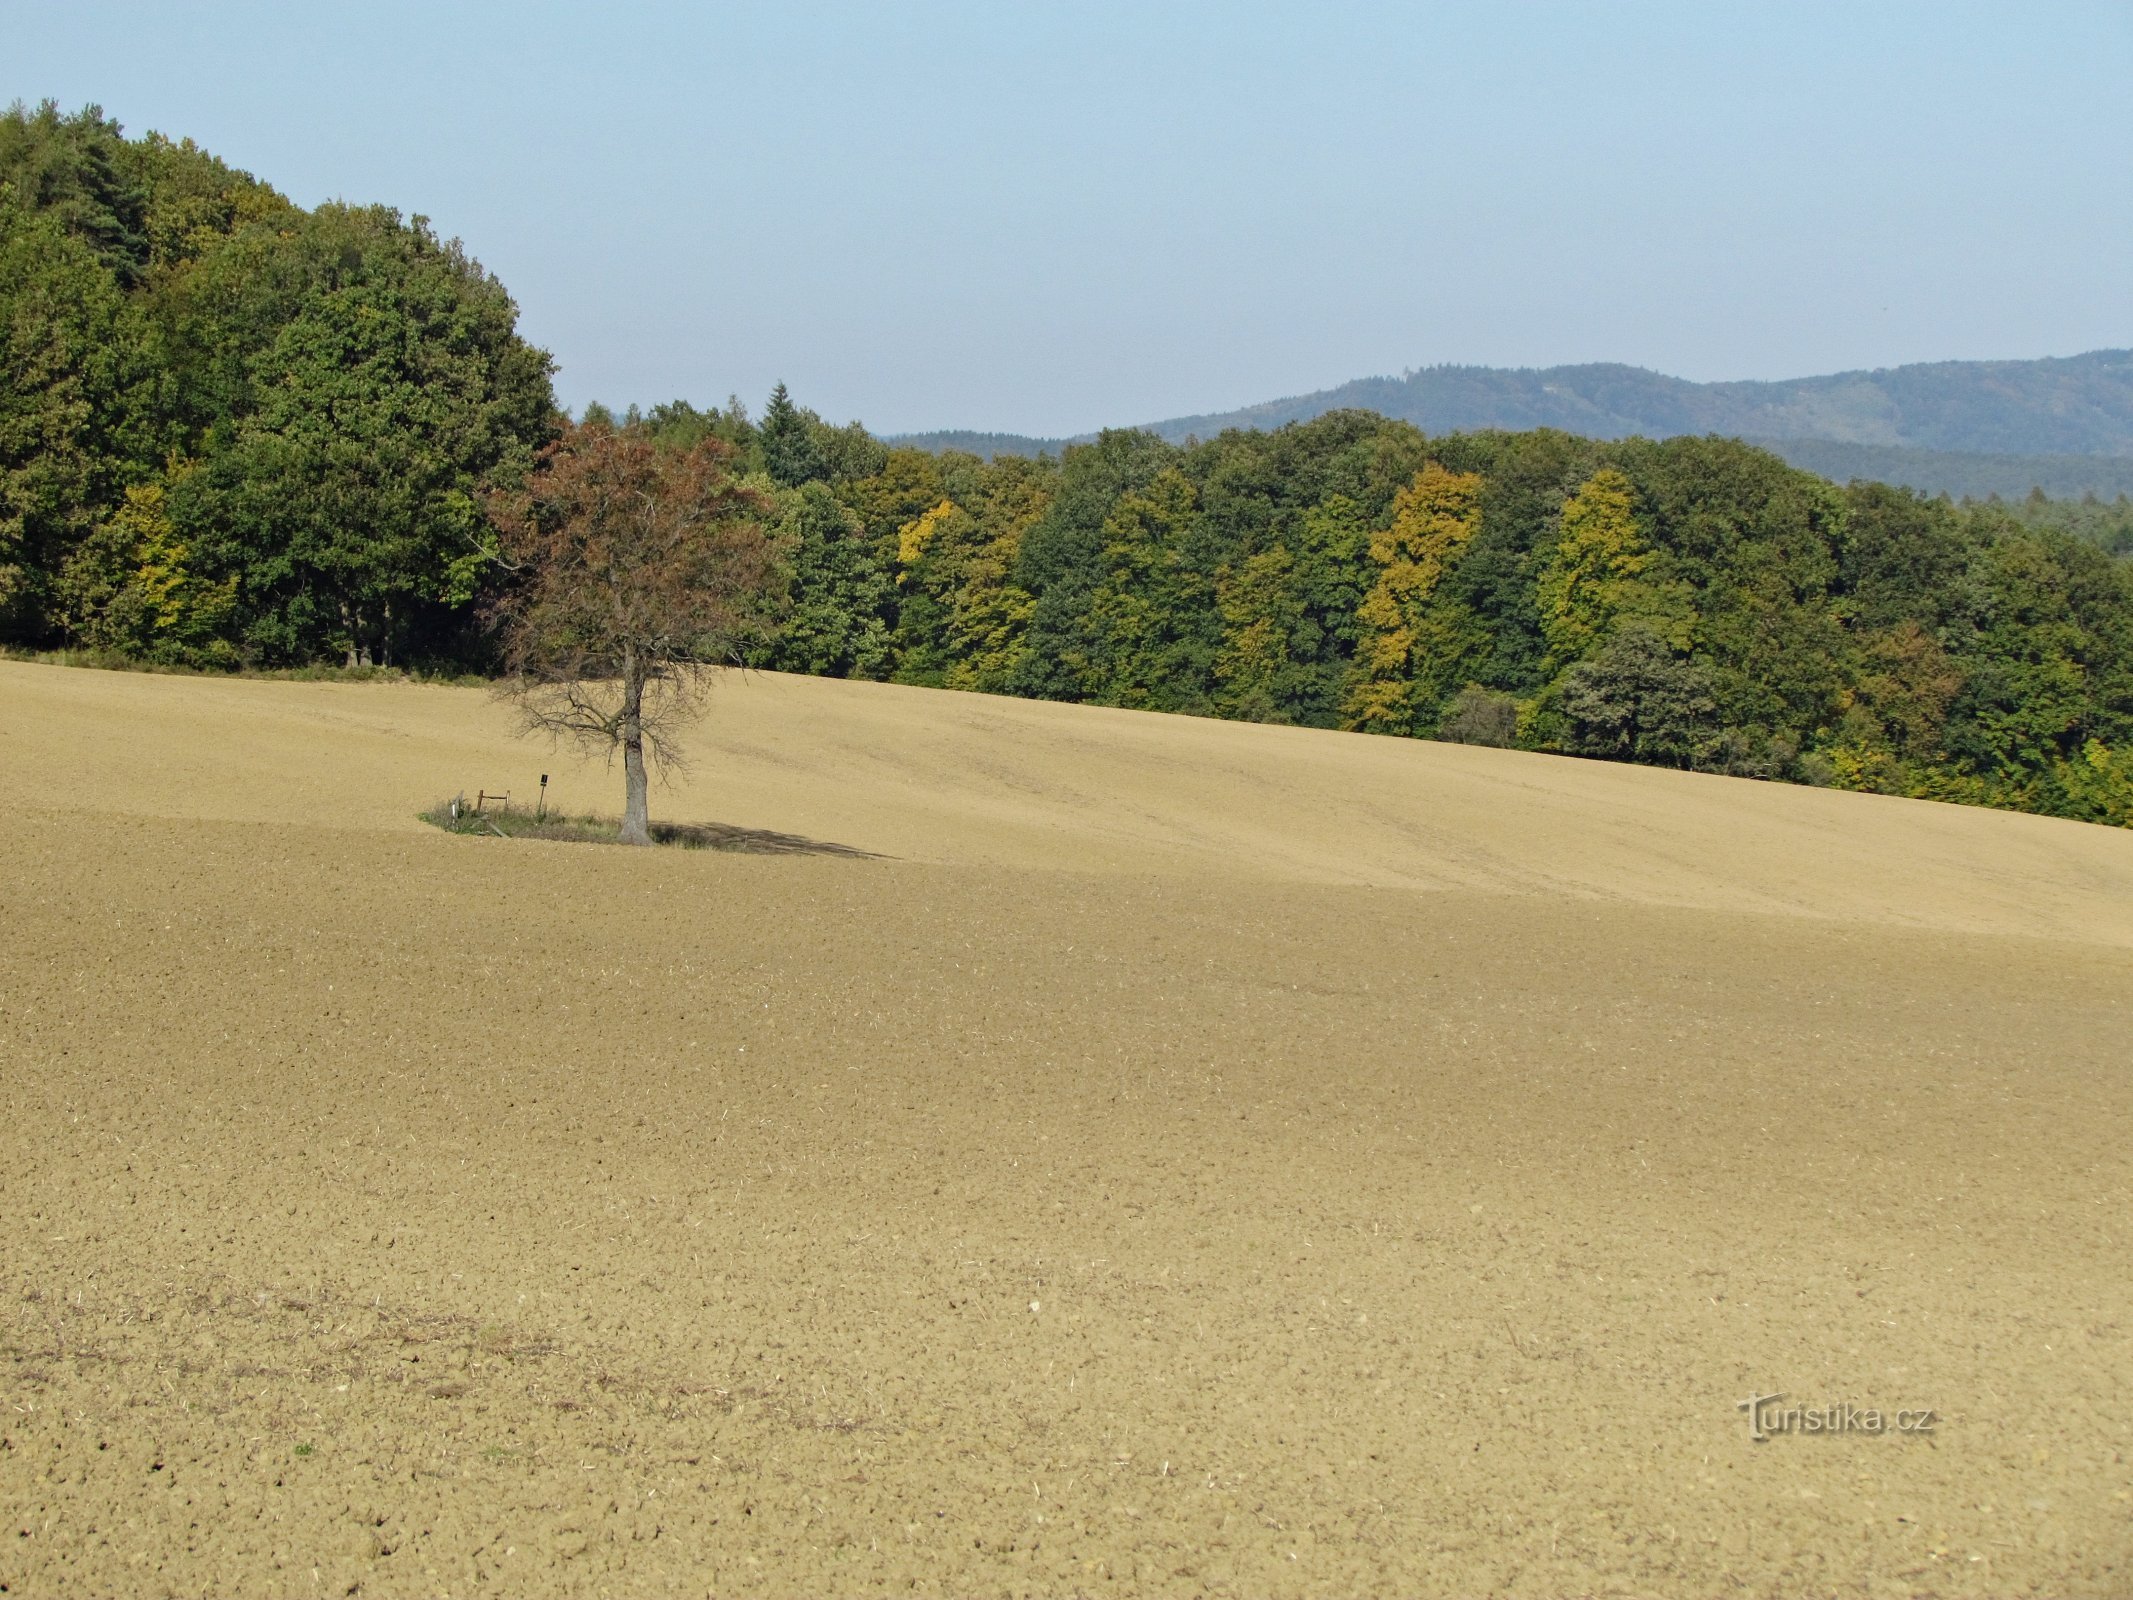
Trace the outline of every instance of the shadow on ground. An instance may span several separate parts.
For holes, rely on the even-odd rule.
[[[655,844],[761,854],[812,854],[867,859],[888,859],[878,853],[835,842],[818,840],[795,834],[723,824],[653,823],[650,828]]]

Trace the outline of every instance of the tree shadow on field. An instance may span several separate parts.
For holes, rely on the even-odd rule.
[[[844,844],[771,830],[716,823],[698,824],[652,822],[649,828],[655,844],[744,853],[825,855],[856,859],[888,859],[880,854]]]

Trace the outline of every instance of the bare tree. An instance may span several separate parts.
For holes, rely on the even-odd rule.
[[[521,713],[522,729],[623,759],[626,795],[622,842],[650,844],[646,757],[671,770],[681,761],[675,735],[699,712],[711,670],[731,656],[734,639],[765,618],[782,582],[778,547],[764,529],[768,499],[733,479],[730,446],[709,437],[685,453],[660,448],[640,429],[617,430],[598,423],[570,428],[545,454],[526,489],[492,495],[487,506],[512,583],[494,609],[508,675],[497,691]]]

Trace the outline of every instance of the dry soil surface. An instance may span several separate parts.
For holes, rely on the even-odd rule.
[[[617,779],[512,739],[509,717],[474,690],[162,678],[0,664],[0,1527],[6,1595],[2089,1595],[2133,1594],[2132,834],[2037,818],[1444,746],[758,675],[718,690],[689,781],[654,795],[655,812],[870,853],[652,851],[444,836],[413,818],[433,798],[487,786],[613,810]],[[1845,1431],[1779,1431],[1785,1407],[1844,1407]],[[1759,1442],[1738,1402],[1776,1393]]]

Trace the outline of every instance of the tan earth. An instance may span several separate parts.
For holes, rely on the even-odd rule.
[[[462,787],[615,811],[620,779],[528,743],[478,690],[155,677],[0,664],[0,1222],[0,1589],[8,1595],[2044,1595],[2133,1595],[2133,831],[1513,753],[772,676],[728,679],[656,816],[765,830],[872,854],[645,851],[443,835],[414,813]],[[1759,1443],[1739,1402],[1776,1393]],[[1825,1405],[1845,1431],[1798,1432]]]

